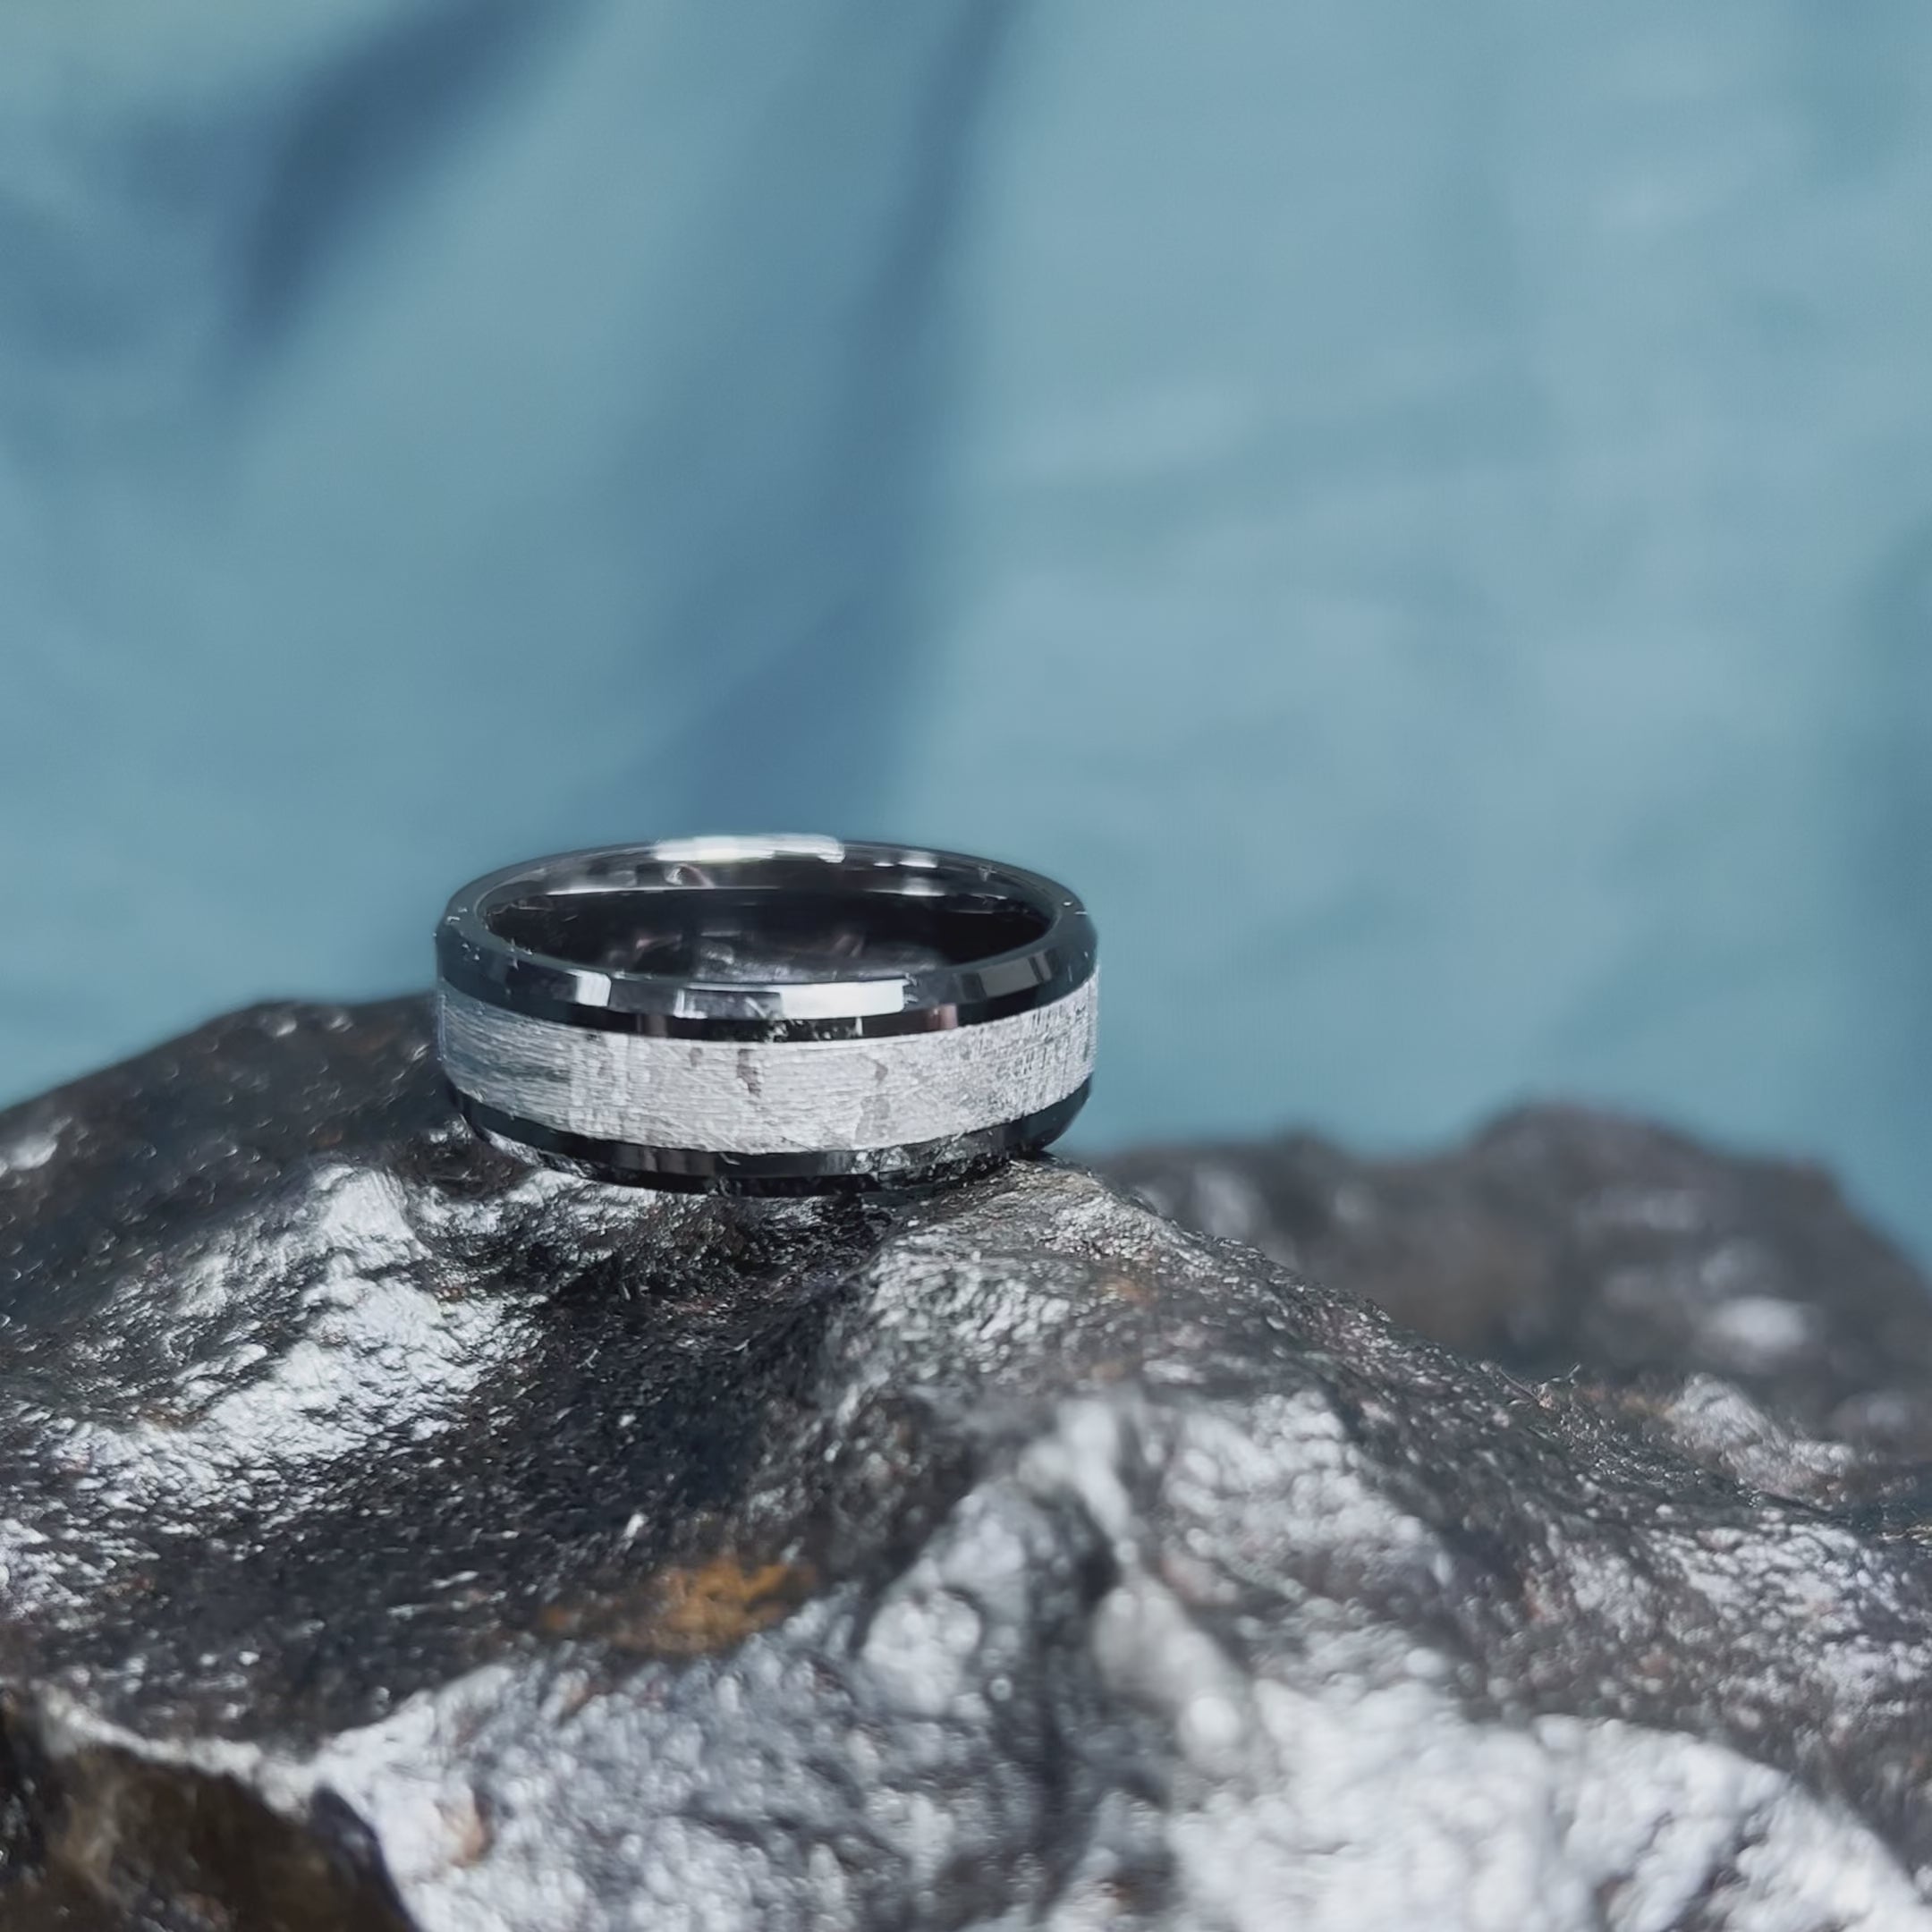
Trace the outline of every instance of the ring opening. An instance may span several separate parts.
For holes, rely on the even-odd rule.
[[[968,889],[916,892],[827,886],[617,886],[530,894],[480,909],[488,930],[519,950],[597,970],[716,982],[815,982],[892,977],[936,967],[970,965],[1034,944],[1052,924],[1048,913],[1022,901]]]

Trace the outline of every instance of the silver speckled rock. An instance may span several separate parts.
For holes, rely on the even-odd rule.
[[[1932,1927],[1932,1513],[1922,1470],[1932,1408],[1932,1315],[1917,1276],[1806,1171],[1730,1162],[1653,1131],[1581,1114],[1531,1114],[1438,1163],[1368,1166],[1312,1143],[1122,1162],[1123,1180],[1181,1213],[1315,1265],[1319,1288],[1251,1248],[1203,1239],[1078,1169],[1035,1163],[917,1204],[752,1204],[633,1193],[523,1167],[467,1136],[438,1085],[418,1002],[358,1009],[259,1008],[0,1117],[0,1928],[1758,1928]],[[1393,1325],[1359,1290],[1470,1352]]]

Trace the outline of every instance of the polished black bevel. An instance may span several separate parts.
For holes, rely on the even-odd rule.
[[[779,840],[676,843],[580,852],[504,869],[472,884],[451,902],[436,934],[439,977],[453,988],[504,1010],[572,1026],[675,1038],[780,1042],[874,1038],[987,1022],[1061,999],[1092,975],[1097,948],[1091,922],[1072,894],[1038,874],[962,855],[884,845]]]
[[[980,1023],[1031,1010],[1073,990],[1049,978],[1008,992],[953,1005],[911,1007],[891,1013],[838,1018],[792,1019],[700,1017],[623,1007],[588,1007],[554,998],[547,987],[510,984],[463,962],[439,975],[447,986],[479,1000],[529,1017],[589,1030],[671,1038],[779,1043],[881,1038]]]
[[[553,1166],[608,1182],[673,1191],[774,1196],[881,1191],[946,1181],[1047,1146],[1063,1132],[1086,1103],[1090,1081],[1054,1105],[1021,1119],[940,1140],[877,1149],[752,1155],[648,1147],[576,1134],[509,1115],[458,1093],[457,1105],[473,1129],[492,1140],[533,1151]]]

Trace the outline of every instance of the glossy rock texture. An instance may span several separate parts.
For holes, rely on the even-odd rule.
[[[0,1928],[1823,1928],[1931,1926],[1931,1509],[1922,1479],[1932,1327],[1920,1282],[1808,1172],[1731,1162],[1647,1130],[1583,1114],[1532,1114],[1437,1163],[1368,1166],[1309,1143],[1120,1163],[1133,1186],[1326,1270],[1318,1288],[1250,1248],[1205,1241],[1076,1168],[1032,1163],[923,1201],[746,1202],[626,1191],[520,1165],[462,1129],[436,1076],[423,1004],[257,1008],[0,1117],[0,1682],[5,1686]],[[1470,1352],[1391,1324],[1358,1287]]]

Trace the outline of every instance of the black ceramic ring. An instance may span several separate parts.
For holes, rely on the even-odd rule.
[[[437,1038],[442,1064],[462,1107],[478,1131],[551,1165],[622,1182],[745,1192],[812,1192],[936,1179],[1049,1143],[1068,1126],[1088,1096],[1094,1056],[1097,988],[1096,933],[1080,902],[1064,887],[1030,871],[953,852],[801,836],[682,839],[576,852],[508,868],[470,883],[450,902],[437,931]]]

